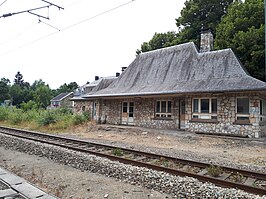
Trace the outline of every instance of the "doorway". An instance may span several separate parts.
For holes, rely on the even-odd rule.
[[[183,129],[184,131],[185,127],[185,118],[186,108],[186,104],[185,99],[180,99],[179,104],[179,123],[180,129]]]
[[[130,102],[126,101],[128,102],[123,102],[122,105],[122,124],[130,125],[134,125],[134,102]]]

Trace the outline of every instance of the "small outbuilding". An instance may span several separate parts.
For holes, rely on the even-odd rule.
[[[73,97],[73,92],[69,92],[67,93],[61,93],[50,100],[51,102],[50,106],[47,108],[52,109],[60,108],[61,107],[68,108],[72,109],[74,105],[72,101],[69,100]]]

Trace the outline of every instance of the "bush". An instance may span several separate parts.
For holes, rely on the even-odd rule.
[[[4,107],[0,107],[0,121],[4,121],[8,119],[8,108]]]
[[[89,111],[85,111],[84,110],[83,115],[86,120],[89,120],[90,118],[90,112]]]
[[[76,125],[82,124],[86,122],[86,117],[83,116],[85,115],[81,115],[77,114],[73,116],[73,124]]]
[[[57,118],[55,112],[53,111],[46,111],[44,112],[42,113],[44,114],[41,114],[39,119],[37,119],[38,124],[44,126],[55,123],[57,122]]]
[[[21,109],[13,108],[15,109],[10,109],[9,116],[8,114],[8,119],[11,124],[15,125],[19,124],[23,121],[24,115]]]
[[[26,103],[24,102],[20,104],[20,106],[23,111],[36,110],[38,109],[38,104],[35,102],[31,100]]]
[[[55,109],[56,114],[65,115],[70,115],[68,114],[72,115],[73,113],[71,109],[67,108],[60,107],[59,109]]]

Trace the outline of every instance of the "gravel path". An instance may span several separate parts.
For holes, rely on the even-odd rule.
[[[114,178],[109,178],[103,175],[79,170],[67,165],[59,164],[46,158],[34,155],[30,155],[16,151],[7,149],[0,147],[0,165],[10,170],[20,176],[35,184],[47,192],[56,195],[61,198],[89,199],[104,198],[104,196],[109,199],[147,199],[152,198],[154,199],[173,198],[169,195],[165,194],[138,186],[123,182]]]
[[[40,157],[44,157],[61,164],[58,169],[47,160],[43,167],[49,170],[39,170],[34,167],[28,167],[24,162],[29,162],[32,164],[30,160],[21,160],[21,163],[25,165],[25,169],[19,167],[17,172],[24,172],[26,169],[29,176],[37,176],[37,183],[45,184],[49,190],[54,190],[53,194],[66,198],[102,198],[106,197],[111,198],[165,198],[170,196],[164,195],[155,195],[159,192],[164,192],[178,198],[262,198],[266,199],[266,196],[262,197],[246,193],[240,190],[220,188],[209,183],[202,183],[195,179],[186,177],[182,178],[177,176],[173,176],[162,172],[153,171],[145,168],[141,168],[122,164],[117,162],[112,162],[102,158],[71,151],[44,144],[37,144],[30,141],[25,141],[21,139],[12,138],[8,136],[0,136],[0,141],[1,151],[4,151],[3,147],[12,150],[16,150],[30,154],[37,155]],[[149,190],[137,187],[143,191],[144,196],[130,195],[136,192],[131,191],[138,186],[149,188]],[[97,173],[109,177],[107,179],[102,176],[102,180],[96,178],[93,180],[86,176],[89,172],[98,177]],[[120,184],[115,185],[119,181],[126,186],[135,185],[129,189],[120,188]],[[8,161],[12,161],[13,157],[0,162],[8,167]],[[90,183],[94,185],[88,188],[86,181],[88,184],[88,178]],[[158,191],[150,194],[151,189]],[[113,191],[105,191],[108,187]],[[56,170],[52,174],[50,170]],[[73,169],[77,167],[80,171]],[[39,157],[36,161],[41,161]],[[115,195],[118,191],[120,195]],[[95,188],[96,192],[92,192]],[[82,182],[86,183],[83,186]],[[97,187],[97,182],[100,182]],[[82,174],[75,174],[80,172]]]

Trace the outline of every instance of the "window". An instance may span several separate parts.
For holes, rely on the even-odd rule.
[[[200,100],[201,102],[200,106],[201,108],[201,113],[209,113],[209,99],[202,99]]]
[[[211,107],[212,113],[217,113],[217,99],[212,99],[211,102]]]
[[[198,113],[199,111],[199,104],[198,106],[199,102],[199,99],[193,99],[193,111],[194,113]]]
[[[165,101],[157,101],[156,104],[156,117],[165,117],[170,118],[172,115],[172,103],[173,102],[169,101],[163,100]]]
[[[123,113],[127,113],[127,102],[123,102]]]
[[[249,99],[247,98],[237,98],[237,113],[242,114],[249,114]]]
[[[205,119],[211,119],[216,120],[217,118],[217,99],[215,98],[194,98],[192,102],[192,108],[193,112],[192,114],[192,118]]]
[[[237,98],[237,105],[236,110],[237,108],[236,113],[237,111],[236,119],[239,120],[249,120],[249,98],[244,98],[245,97],[241,98]]]
[[[130,102],[129,105],[129,117],[133,117],[134,107],[134,102]]]

